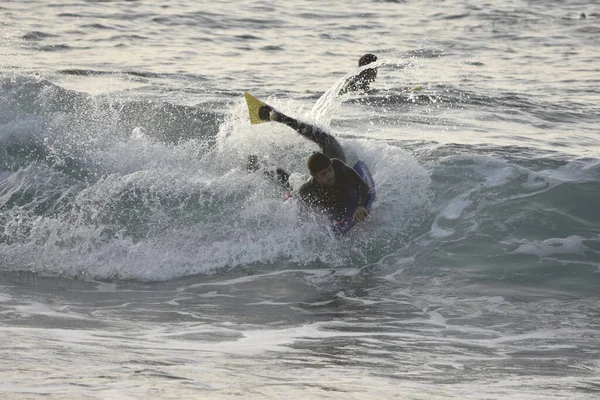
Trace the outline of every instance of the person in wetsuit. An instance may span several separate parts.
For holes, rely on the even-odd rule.
[[[348,201],[348,198],[357,195],[356,208],[352,218],[356,221],[361,222],[367,217],[368,213],[365,207],[369,193],[369,186],[354,169],[350,167],[338,158],[330,158],[320,152],[314,152],[307,161],[307,166],[311,174],[310,180],[301,186],[299,190],[300,198],[306,203],[324,210],[335,220],[341,220],[346,214],[345,205]]]
[[[342,94],[355,91],[365,91],[369,90],[371,82],[374,82],[377,76],[377,68],[367,68],[351,79],[347,82],[345,86],[341,89],[339,93]],[[361,67],[372,63],[377,61],[377,57],[373,54],[365,54],[360,58],[358,62],[358,66]]]
[[[307,159],[307,166],[311,175],[309,181],[302,185],[298,192],[301,200],[307,204],[318,208],[326,212],[332,219],[337,220],[341,219],[345,213],[345,205],[350,197],[356,196],[356,207],[353,217],[355,221],[361,222],[367,217],[368,213],[365,207],[367,202],[370,188],[355,170],[345,163],[346,159],[344,152],[339,143],[335,138],[318,127],[299,121],[273,109],[272,107],[265,105],[259,111],[259,117],[264,120],[269,120],[282,123],[292,128],[304,137],[316,143],[321,148],[321,152],[315,152]],[[282,185],[286,189],[291,190],[289,183],[289,174],[281,168],[277,168],[276,172],[264,171],[272,178]],[[248,170],[254,171],[258,169],[257,157],[252,155],[248,157]]]

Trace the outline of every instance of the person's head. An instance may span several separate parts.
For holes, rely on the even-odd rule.
[[[360,74],[361,78],[366,81],[373,82],[377,75],[377,68],[369,68],[364,70]],[[367,65],[373,62],[377,61],[377,57],[373,54],[369,54],[364,55],[360,58],[358,63],[359,67]]]
[[[377,61],[377,57],[373,54],[369,54],[371,53],[361,56],[358,62],[358,65],[359,67],[370,64],[371,63]]]
[[[320,184],[329,186],[335,184],[335,174],[331,160],[327,156],[320,152],[315,152],[308,158],[307,162],[307,166],[309,170],[312,177]]]

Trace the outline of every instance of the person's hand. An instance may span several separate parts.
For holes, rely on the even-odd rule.
[[[357,222],[361,222],[365,220],[365,219],[368,215],[368,213],[365,207],[361,206],[357,206],[359,207],[356,207],[353,217],[353,220]]]

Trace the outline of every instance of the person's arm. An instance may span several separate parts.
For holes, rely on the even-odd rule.
[[[366,69],[355,76],[349,79],[344,87],[339,91],[340,96],[349,92],[362,91],[368,91],[370,88],[370,83],[374,82],[376,74],[377,74],[376,69]]]
[[[353,217],[354,220],[361,222],[368,216],[368,212],[365,207],[368,200],[370,189],[369,185],[362,178],[358,173],[358,172],[344,163],[339,163],[345,175],[345,178],[347,182],[356,187],[357,191],[357,205]]]
[[[358,195],[357,198],[357,206],[365,207],[369,197],[370,187],[358,173],[358,172],[344,163],[339,164],[344,172],[345,176],[347,182],[356,187]]]
[[[349,92],[357,91],[358,89],[358,83],[360,79],[360,76],[356,76],[352,78],[351,78],[340,91],[339,94],[341,95],[345,94]]]
[[[359,206],[366,207],[366,205],[368,200],[370,189],[369,185],[359,176],[357,172],[353,170],[355,175],[358,180],[357,185],[358,198],[357,202],[357,206]]]
[[[370,190],[370,187],[353,168],[354,175],[357,180],[357,191],[358,195],[357,204],[355,211],[353,215],[353,219],[358,222],[363,222],[368,215],[368,212],[366,208],[366,203],[367,203]]]

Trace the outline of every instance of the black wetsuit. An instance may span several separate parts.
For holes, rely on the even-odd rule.
[[[345,163],[346,159],[345,155],[340,145],[335,138],[319,128],[315,126],[302,122],[278,112],[278,118],[276,121],[284,124],[292,128],[304,137],[316,143],[324,154],[330,158],[337,158]]]
[[[315,206],[323,210],[336,220],[342,218],[346,211],[345,207],[351,199],[356,199],[355,206],[365,206],[368,199],[370,187],[355,170],[347,165],[345,155],[341,146],[335,138],[319,128],[294,119],[278,112],[278,117],[276,121],[284,124],[294,129],[304,137],[318,144],[324,154],[330,158],[334,169],[335,181],[332,186],[321,185],[312,178],[299,189],[299,193],[301,200],[310,205]],[[276,180],[285,187],[289,188],[288,178],[289,174],[278,167]]]
[[[360,91],[368,91],[370,88],[370,84],[375,81],[375,77],[369,77],[367,73],[372,73],[373,69],[368,69],[363,71],[358,75],[348,81],[344,87],[340,90],[339,94],[345,94],[349,92]]]
[[[344,217],[346,213],[346,206],[365,206],[368,199],[370,187],[360,176],[357,172],[339,159],[333,158],[331,160],[335,175],[335,182],[331,186],[319,184],[312,176],[311,179],[300,187],[299,192],[300,197],[305,203],[323,210],[335,220],[338,220]],[[354,205],[351,199],[357,199]]]

